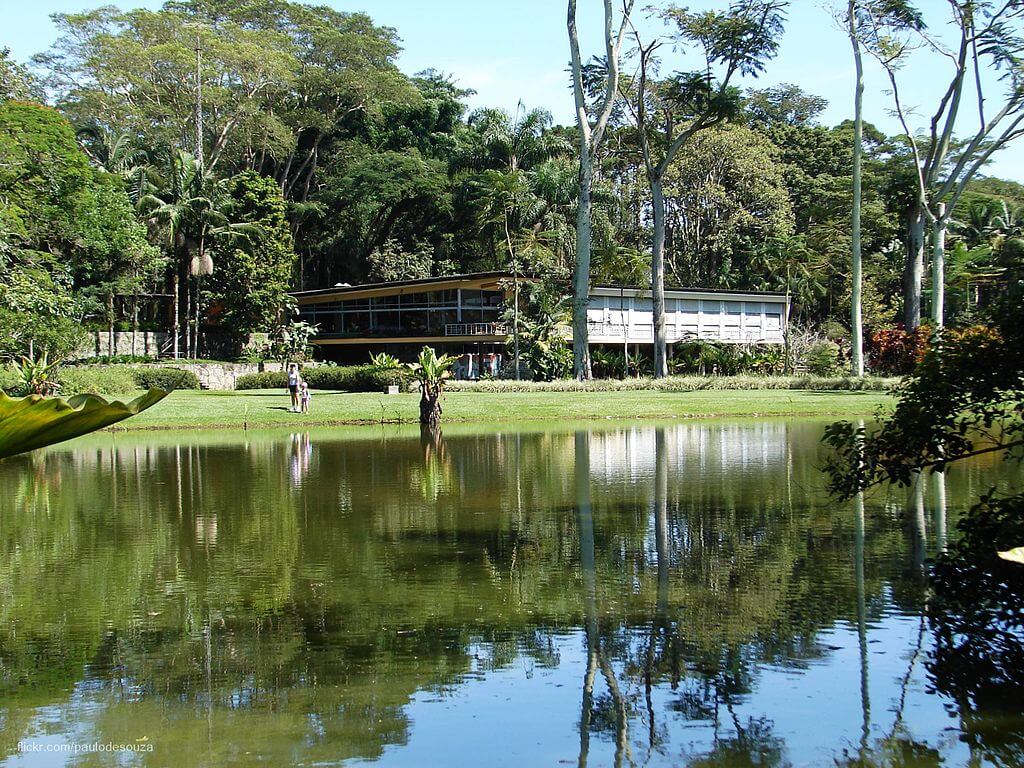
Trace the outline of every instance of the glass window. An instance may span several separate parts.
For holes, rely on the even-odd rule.
[[[429,307],[429,293],[421,292],[402,295],[400,298],[400,304],[403,309],[410,308],[422,309]]]
[[[401,314],[401,324],[403,332],[410,333],[425,333],[428,328],[428,312],[421,310],[414,310],[410,311],[403,311]]]
[[[370,330],[370,312],[353,312],[345,314],[345,333],[349,335],[354,335]]]
[[[370,306],[370,303],[368,299],[356,299],[354,300],[344,301],[340,303],[339,308],[343,311],[355,311],[368,310]]]
[[[374,328],[375,332],[385,334],[393,333],[398,331],[400,327],[400,314],[395,311],[379,311],[374,313]]]

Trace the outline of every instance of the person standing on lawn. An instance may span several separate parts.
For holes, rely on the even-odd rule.
[[[308,415],[310,406],[311,396],[308,384],[305,380],[302,380],[300,386],[300,394],[301,412]]]
[[[300,404],[299,397],[301,378],[297,364],[291,363],[288,369],[288,386],[291,402],[291,412],[298,412]]]

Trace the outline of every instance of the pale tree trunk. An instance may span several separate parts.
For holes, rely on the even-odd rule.
[[[853,160],[852,242],[851,299],[852,363],[852,374],[857,377],[863,377],[865,372],[863,342],[862,283],[862,240],[861,236],[862,204],[863,119],[864,72],[859,39],[857,33],[856,0],[849,0],[849,31],[854,54],[856,74]]]
[[[180,302],[180,277],[176,268],[173,277],[172,323],[173,343],[173,358],[179,359],[179,348],[180,326],[179,318]]]
[[[591,360],[589,352],[588,321],[587,309],[589,302],[592,231],[591,209],[593,172],[589,152],[584,152],[581,156],[581,163],[579,183],[579,196],[576,226],[576,262],[573,275],[573,333],[574,375],[577,380],[588,380],[592,377]]]
[[[666,223],[665,201],[660,175],[650,179],[653,211],[652,265],[652,304],[654,327],[654,378],[662,378],[667,376],[667,347],[665,313],[665,245]]]
[[[904,276],[904,324],[907,331],[913,331],[921,325],[921,299],[924,268],[925,228],[925,212],[918,206],[912,215],[909,232],[909,245]]]
[[[618,30],[614,29],[614,13],[612,0],[604,0],[604,31],[606,74],[603,98],[592,125],[583,80],[583,68],[576,22],[577,0],[568,0],[567,27],[571,58],[571,67],[577,126],[579,131],[580,162],[576,244],[577,248],[573,279],[573,344],[575,377],[580,380],[590,379],[592,375],[587,322],[587,308],[589,301],[592,235],[592,191],[597,154],[618,96],[619,68],[619,54],[635,0],[624,0]]]
[[[514,351],[514,363],[515,367],[514,380],[519,381],[521,376],[520,340],[519,333],[519,287],[517,270],[514,276],[514,295],[513,300],[514,304],[513,313]]]
[[[108,327],[108,349],[110,356],[114,356],[116,353],[115,328],[114,301],[114,297],[113,293],[109,293],[107,299]]]
[[[933,278],[932,295],[932,320],[936,328],[942,328],[944,324],[945,274],[945,246],[948,223],[945,203],[938,203],[938,216],[932,227],[933,243],[932,260]]]
[[[521,377],[520,372],[521,368],[519,327],[519,301],[518,262],[512,240],[508,214],[504,215],[504,229],[507,249],[508,249],[513,276],[513,343],[514,369],[514,380],[518,381]]]
[[[191,357],[192,342],[191,327],[191,317],[192,289],[191,282],[186,271],[185,285],[184,283],[185,293],[184,320],[185,332],[185,354],[187,358]]]
[[[138,313],[138,294],[134,293],[132,297],[132,307],[131,311],[132,315],[132,330],[131,351],[131,355],[133,359],[137,356]]]
[[[194,345],[192,359],[198,359],[199,355],[200,312],[200,306],[201,276],[197,276],[195,280],[196,284],[195,289],[194,316],[194,324],[193,343]]]

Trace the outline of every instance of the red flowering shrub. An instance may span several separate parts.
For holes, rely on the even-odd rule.
[[[929,349],[932,329],[926,326],[921,326],[913,332],[908,332],[901,327],[878,330],[869,335],[868,348],[870,366],[873,373],[881,375],[908,375],[921,360]],[[969,348],[986,348],[997,346],[1003,339],[997,329],[979,325],[960,329],[946,329],[944,333],[947,339]]]
[[[868,349],[871,372],[881,375],[908,375],[923,357],[928,348],[928,343],[931,333],[930,327],[922,326],[908,333],[903,327],[897,327],[877,330],[870,334]]]

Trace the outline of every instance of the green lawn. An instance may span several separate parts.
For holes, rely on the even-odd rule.
[[[579,393],[540,392],[518,393],[448,393],[443,404],[445,422],[491,423],[533,420],[560,421],[571,420],[778,416],[871,416],[878,407],[892,404],[892,396],[879,392],[780,390],[711,390],[691,392],[664,392],[642,391]],[[415,422],[418,417],[418,394],[393,395],[315,392],[310,415],[290,413],[288,395],[278,390],[215,392],[177,391],[146,412],[117,425],[114,429],[248,428],[296,425],[323,425],[391,422]]]

